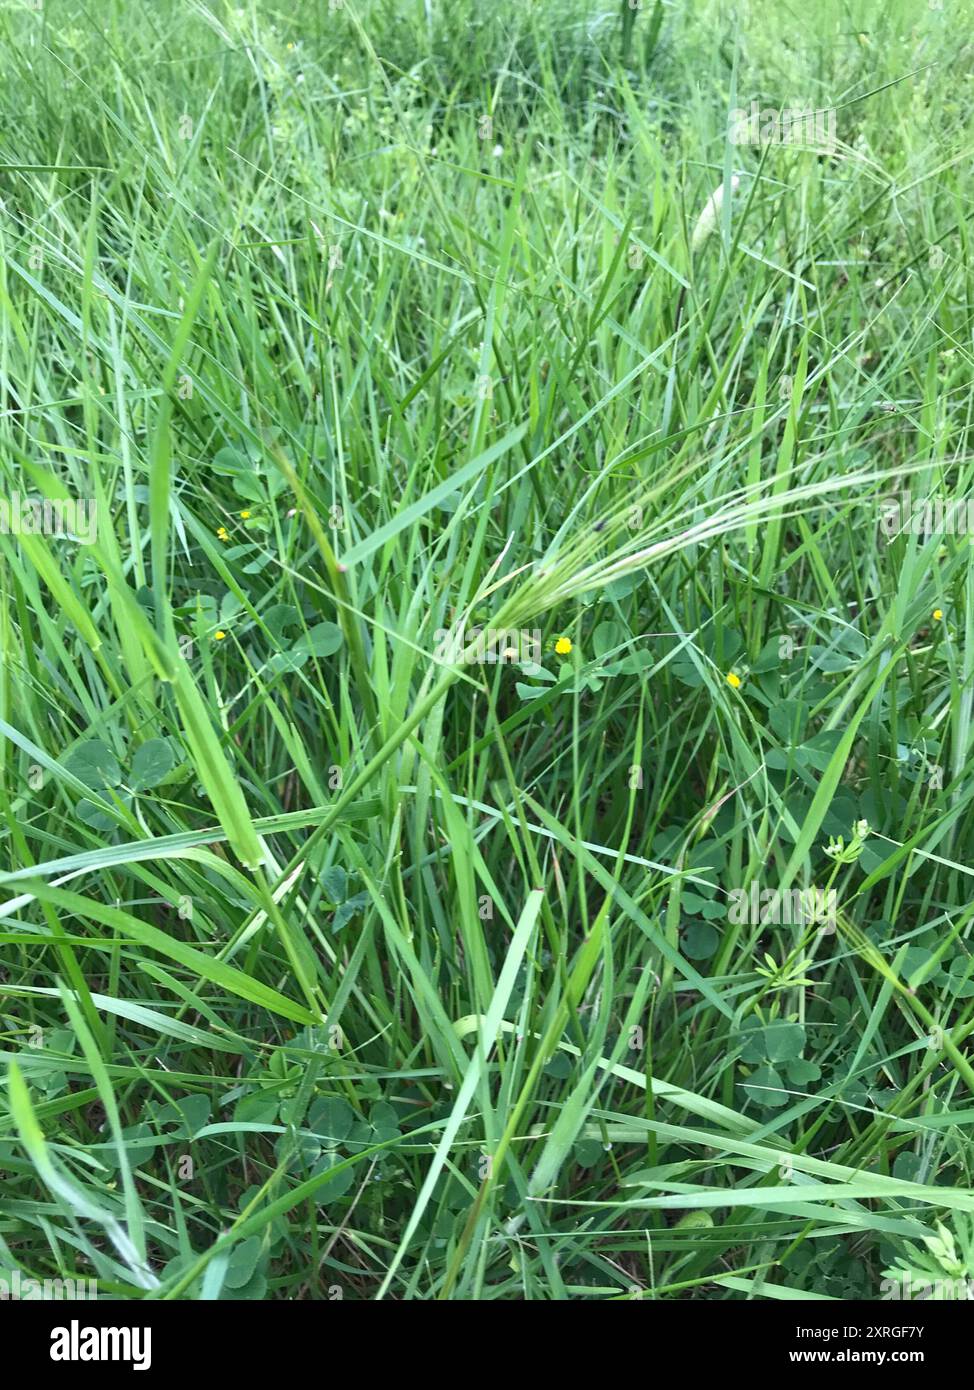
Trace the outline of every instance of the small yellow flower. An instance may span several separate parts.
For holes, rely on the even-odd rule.
[[[726,681],[735,689],[739,689],[742,683],[741,679],[734,670],[726,674]]]
[[[218,630],[215,634],[215,640],[220,641],[224,640],[226,636],[226,632],[222,630]]]
[[[239,515],[243,519],[249,519],[251,516],[251,510],[242,510]]]
[[[225,541],[229,539],[229,534],[226,527],[222,526],[217,529],[216,535],[220,540]]]
[[[555,651],[558,655],[565,656],[571,653],[573,645],[570,639],[566,637],[560,637],[556,642],[555,647]]]
[[[943,617],[943,613],[941,609],[938,608],[933,611],[932,617],[934,622],[940,622]]]

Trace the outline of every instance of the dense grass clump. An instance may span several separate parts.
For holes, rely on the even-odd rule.
[[[0,1275],[96,1279],[103,1297],[200,1299],[880,1299],[884,1279],[974,1279],[971,1123],[974,578],[970,551],[972,298],[967,4],[828,0],[794,10],[737,3],[344,0],[296,6],[220,0],[50,0],[0,13],[0,721],[3,913],[0,955]],[[804,143],[731,140],[728,113],[752,104],[830,114],[833,133]]]

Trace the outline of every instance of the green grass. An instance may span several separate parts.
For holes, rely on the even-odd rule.
[[[101,1296],[180,1299],[877,1299],[886,1273],[974,1278],[972,922],[974,579],[968,534],[885,534],[889,497],[965,499],[972,485],[969,5],[875,0],[786,8],[727,3],[350,0],[334,4],[47,0],[0,10],[0,496],[93,500],[97,539],[0,533],[0,783],[5,901],[0,931],[0,1276],[97,1278]],[[727,112],[750,105],[836,109],[836,149],[731,145]],[[836,929],[733,920],[727,904],[750,888],[834,890]],[[444,632],[472,657],[474,626],[540,634],[540,662],[454,661]]]

